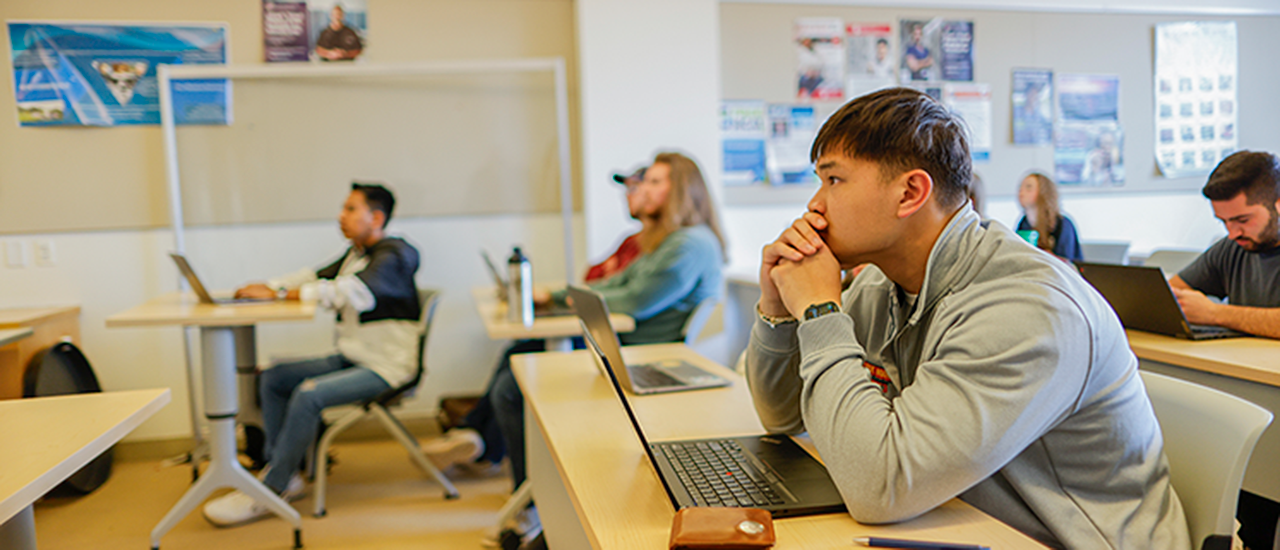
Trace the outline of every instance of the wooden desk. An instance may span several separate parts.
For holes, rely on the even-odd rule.
[[[1129,329],[1127,333],[1131,348],[1140,361],[1140,369],[1169,375],[1224,391],[1258,404],[1280,417],[1280,341],[1253,337],[1192,341]],[[1275,467],[1280,460],[1280,430],[1274,422],[1262,435],[1253,452],[1242,486],[1246,490],[1280,502],[1280,468]]]
[[[80,341],[79,306],[4,309],[0,311],[0,329],[30,328],[32,332],[30,336],[14,343],[0,344],[0,399],[13,399],[22,397],[22,379],[27,366],[35,354],[65,339],[79,346]]]
[[[493,340],[524,339],[546,339],[548,350],[571,350],[570,337],[582,335],[582,330],[576,315],[564,315],[536,317],[531,327],[507,320],[507,304],[499,299],[493,286],[485,286],[472,288],[473,300],[489,337]],[[625,333],[633,331],[635,326],[634,319],[627,315],[612,313],[609,318],[616,332]]]
[[[206,471],[151,532],[152,548],[159,548],[159,539],[219,487],[235,487],[263,502],[276,514],[290,521],[294,525],[295,547],[301,547],[301,522],[299,513],[246,471],[236,458],[235,419],[238,412],[237,372],[252,374],[256,364],[255,323],[274,321],[308,321],[315,317],[317,309],[314,303],[293,301],[246,303],[231,305],[200,304],[192,294],[171,293],[154,299],[132,309],[109,317],[106,321],[107,327],[198,326],[201,333],[202,371],[204,412],[209,425],[210,464]]]
[[[34,521],[31,504],[113,445],[170,401],[169,389],[140,390],[11,400],[0,402],[0,433],[4,434],[4,445],[0,447],[0,509],[0,548],[35,548]]]
[[[525,396],[529,475],[549,546],[561,550],[573,548],[666,548],[674,510],[609,382],[600,375],[588,350],[569,353],[526,354],[513,357],[513,369]],[[746,383],[741,377],[693,352],[681,343],[623,347],[623,354],[629,363],[677,357],[715,371],[733,381],[732,387],[631,398],[638,418],[650,440],[663,440],[760,434],[764,432],[754,412]],[[851,537],[870,535],[954,542],[978,543],[1001,549],[1044,548],[1032,539],[956,499],[914,520],[894,525],[873,526],[858,524],[845,513],[776,520],[777,549],[852,548]]]

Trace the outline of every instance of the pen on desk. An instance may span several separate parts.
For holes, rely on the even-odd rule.
[[[939,542],[897,539],[878,537],[855,537],[853,542],[869,547],[876,547],[921,550],[990,550],[988,546]]]

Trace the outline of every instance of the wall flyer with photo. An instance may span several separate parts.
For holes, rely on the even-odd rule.
[[[1165,177],[1190,177],[1207,175],[1225,157],[1237,150],[1236,126],[1238,118],[1236,81],[1238,69],[1236,23],[1231,21],[1167,23],[1157,25],[1154,80],[1155,157],[1160,171]]]
[[[844,74],[846,62],[846,52],[844,42],[845,29],[842,20],[838,18],[800,18],[795,20],[794,37],[797,59],[796,82],[796,97],[800,99],[825,100],[841,100],[844,96]]]
[[[1011,95],[1013,143],[1021,145],[1045,145],[1053,143],[1053,71],[1046,69],[1014,69],[1012,75],[1012,88]]]
[[[896,52],[890,22],[883,23],[850,23],[846,25],[847,59],[848,63],[846,93],[849,98],[857,97],[876,90],[897,85],[897,65],[900,59]]]
[[[767,183],[766,165],[766,140],[768,133],[766,126],[766,109],[765,102],[760,100],[722,100],[720,110],[721,137],[722,149],[722,180],[725,186],[745,186]]]
[[[809,154],[818,129],[814,106],[808,105],[768,104],[769,134],[767,153],[767,161],[769,180],[772,185],[786,185],[813,184],[818,182]]]
[[[1079,184],[1093,186],[1120,186],[1125,180],[1123,152],[1123,133],[1118,114],[1120,86],[1117,75],[1058,74],[1056,88],[1058,103],[1058,123],[1055,130],[1055,179],[1061,184]]]
[[[963,120],[968,130],[971,157],[974,163],[986,163],[990,161],[992,142],[992,110],[990,85],[985,83],[956,83],[948,82],[943,87],[943,103]]]

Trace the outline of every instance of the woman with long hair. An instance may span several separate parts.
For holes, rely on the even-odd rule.
[[[629,207],[643,227],[635,236],[641,252],[623,269],[603,279],[588,281],[588,285],[603,296],[610,311],[629,315],[635,319],[635,330],[618,336],[624,345],[681,341],[684,324],[699,303],[720,293],[725,247],[718,220],[705,180],[696,162],[681,153],[665,152],[657,154],[641,180],[626,179]],[[483,397],[461,427],[449,431],[441,438],[423,445],[424,450],[440,468],[469,463],[494,464],[504,456],[510,456],[515,488],[525,481],[523,398],[510,369],[510,355],[545,350],[544,340],[524,340],[512,346],[503,357]],[[535,293],[535,302],[565,302],[566,290]],[[521,518],[536,518],[536,514],[525,511]]]
[[[1032,172],[1023,178],[1018,190],[1018,201],[1024,213],[1017,226],[1018,231],[1034,230],[1038,233],[1037,247],[1062,258],[1073,261],[1079,261],[1083,259],[1076,229],[1072,221],[1062,214],[1057,186],[1053,180],[1040,172]]]

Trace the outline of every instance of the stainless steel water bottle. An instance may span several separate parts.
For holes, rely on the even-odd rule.
[[[508,261],[508,321],[513,322],[519,322],[528,327],[532,327],[534,320],[533,289],[533,281],[530,261],[522,252],[520,247],[513,247],[513,251]]]

